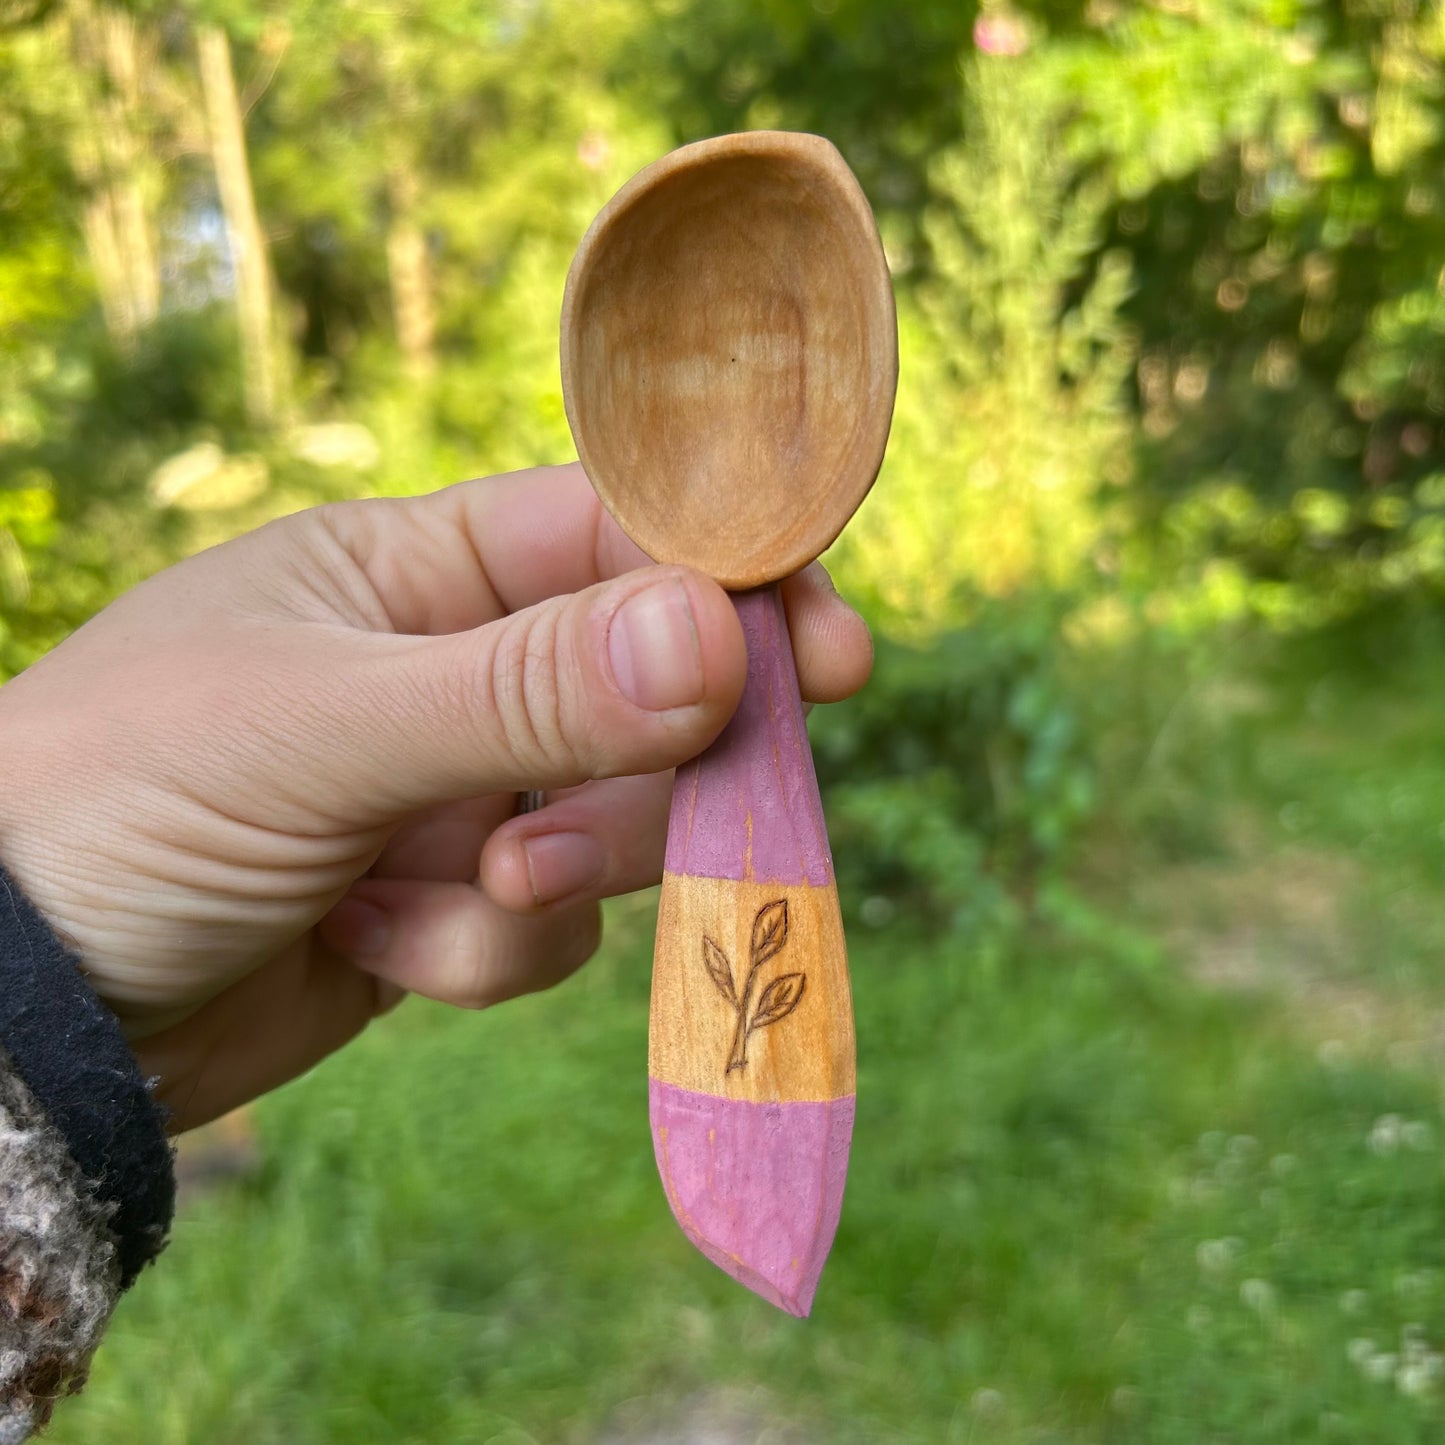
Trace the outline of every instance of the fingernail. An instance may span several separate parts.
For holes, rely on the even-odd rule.
[[[638,706],[655,712],[695,704],[702,700],[704,682],[696,626],[686,588],[675,578],[668,578],[631,597],[613,615],[608,636],[609,659],[620,691]]]
[[[606,860],[600,842],[588,834],[570,832],[540,835],[523,840],[522,847],[533,894],[537,904],[544,905],[580,892],[600,878]]]
[[[827,568],[820,562],[814,562],[809,569],[826,593],[836,597],[840,595],[837,586]]]
[[[387,914],[378,907],[359,899],[346,899],[327,915],[324,925],[325,940],[334,948],[346,954],[363,957],[379,955],[385,951],[391,938],[391,924]]]

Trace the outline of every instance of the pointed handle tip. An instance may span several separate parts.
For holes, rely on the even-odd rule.
[[[671,1208],[683,1232],[706,1257],[740,1283],[779,1308],[800,1318],[808,1315],[840,1218],[855,1109],[853,1096],[815,1102],[761,1104],[703,1094],[651,1079],[649,1083],[651,1122],[658,1167]],[[728,1180],[725,1200],[718,1195],[717,1180]]]
[[[789,1292],[753,1269],[742,1260],[719,1249],[709,1241],[684,1228],[684,1232],[695,1247],[717,1267],[751,1292],[785,1313],[801,1319],[809,1317],[817,1290],[818,1276],[801,1281],[799,1286]]]

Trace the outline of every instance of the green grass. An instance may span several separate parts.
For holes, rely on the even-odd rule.
[[[1249,736],[1235,796],[1213,801],[1243,824],[1220,846],[1162,864],[1140,842],[1114,893],[1047,892],[1026,934],[932,940],[855,927],[852,943],[860,1053],[859,1110],[845,1214],[811,1322],[795,1322],[752,1298],[691,1251],[672,1222],[655,1177],[646,1120],[645,1047],[651,900],[616,907],[603,957],[555,993],[473,1016],[411,1002],[345,1053],[258,1107],[266,1162],[259,1178],[190,1207],[167,1255],[124,1303],[86,1394],[62,1410],[51,1439],[76,1445],[309,1445],[313,1442],[750,1441],[1088,1442],[1163,1445],[1334,1440],[1386,1445],[1440,1439],[1445,1382],[1445,1189],[1439,1060],[1376,1037],[1334,1040],[1329,988],[1346,988],[1416,1025],[1440,1000],[1441,823],[1445,821],[1445,689],[1427,664],[1356,687],[1306,657],[1262,671],[1264,704],[1231,726]],[[1314,860],[1332,882],[1331,943],[1311,975],[1308,906],[1261,932],[1279,857]],[[1265,954],[1258,979],[1221,988],[1188,955],[1243,925]],[[1214,912],[1175,926],[1204,890],[1202,868],[1213,869]],[[1294,960],[1284,982],[1268,969],[1270,948]]]

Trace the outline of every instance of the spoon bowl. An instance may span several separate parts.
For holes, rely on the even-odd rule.
[[[886,446],[897,374],[896,320],[888,273],[871,210],[838,150],[819,136],[781,132],[751,132],[686,146],[648,167],[618,192],[585,235],[570,271],[563,303],[561,365],[568,417],[583,463],[604,505],[654,561],[692,565],[734,590],[757,586],[800,570],[834,540],[873,484]]]

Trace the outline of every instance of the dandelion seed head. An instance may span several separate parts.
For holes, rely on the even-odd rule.
[[[1400,1367],[1395,1375],[1395,1383],[1400,1393],[1414,1397],[1419,1397],[1430,1392],[1435,1384],[1435,1377],[1423,1362],[1407,1362]]]
[[[1404,1123],[1400,1132],[1401,1142],[1407,1147],[1417,1152],[1425,1152],[1433,1146],[1433,1132],[1429,1124],[1421,1120],[1412,1120]]]
[[[1398,1355],[1392,1352],[1381,1352],[1373,1355],[1361,1365],[1362,1372],[1367,1379],[1378,1383],[1389,1382],[1394,1376],[1400,1360]]]
[[[1367,1138],[1367,1144],[1370,1150],[1378,1156],[1386,1156],[1394,1153],[1399,1147],[1403,1122],[1399,1115],[1387,1114],[1379,1117],[1374,1123]]]
[[[1249,1278],[1242,1282],[1239,1289],[1239,1295],[1242,1303],[1261,1316],[1271,1313],[1274,1307],[1276,1296],[1274,1288],[1268,1281],[1258,1278]]]
[[[874,894],[865,898],[860,907],[860,915],[865,925],[871,928],[884,928],[893,920],[896,913],[896,906],[891,898],[880,894]]]
[[[1402,1273],[1395,1278],[1395,1292],[1402,1298],[1414,1298],[1425,1294],[1431,1289],[1432,1277],[1429,1271],[1421,1270]]]
[[[1358,1368],[1363,1368],[1364,1364],[1376,1354],[1375,1342],[1367,1337],[1357,1337],[1350,1340],[1346,1347],[1346,1354],[1351,1364]]]
[[[1196,1258],[1199,1268],[1207,1274],[1220,1274],[1227,1270],[1238,1252],[1239,1241],[1231,1238],[1202,1240],[1196,1248]]]
[[[997,1389],[985,1387],[976,1391],[971,1400],[971,1407],[974,1413],[981,1416],[996,1416],[1002,1413],[1005,1405],[1005,1399],[1002,1393]]]

